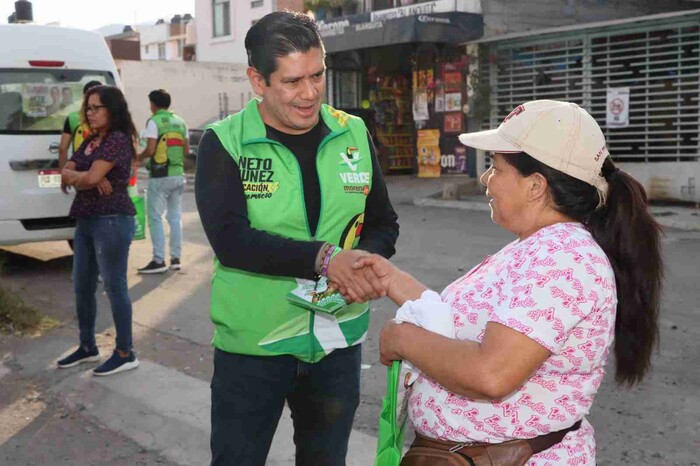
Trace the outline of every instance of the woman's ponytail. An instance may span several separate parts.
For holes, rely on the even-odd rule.
[[[614,350],[616,361],[616,379],[618,383],[631,385],[640,382],[650,367],[653,349],[658,343],[659,334],[658,319],[663,273],[662,257],[660,247],[661,227],[649,213],[646,193],[642,185],[636,180],[619,169],[608,159],[601,168],[609,186],[606,205],[594,211],[587,221],[591,233],[610,259],[615,273],[618,299],[615,333]]]

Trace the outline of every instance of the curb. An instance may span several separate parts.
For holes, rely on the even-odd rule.
[[[451,208],[454,209],[490,212],[490,208],[487,203],[472,201],[442,200],[431,198],[423,198],[421,199],[414,199],[413,204],[417,206],[426,207]]]
[[[681,220],[676,220],[670,219],[666,217],[656,217],[657,222],[662,226],[666,228],[671,228],[684,231],[696,232],[700,232],[700,224],[696,224],[694,223]]]

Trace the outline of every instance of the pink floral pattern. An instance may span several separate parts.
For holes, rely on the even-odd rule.
[[[578,223],[560,223],[545,228],[524,240],[511,243],[447,287],[442,293],[442,299],[451,305],[458,339],[482,341],[487,322],[496,322],[521,332],[548,349],[552,354],[522,387],[506,398],[491,402],[473,399],[452,393],[422,374],[413,386],[408,410],[415,429],[428,437],[461,442],[483,442],[496,443],[519,438],[529,438],[567,428],[588,413],[604,375],[604,366],[614,335],[615,313],[617,302],[614,274],[609,260],[584,226]],[[532,457],[527,466],[583,466],[595,464],[594,428],[584,419],[580,430],[568,434],[562,442]]]

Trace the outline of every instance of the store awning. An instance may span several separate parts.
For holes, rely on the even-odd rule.
[[[319,27],[327,53],[331,53],[366,48],[408,43],[423,43],[428,42],[458,44],[477,39],[483,37],[483,18],[482,14],[459,12],[445,12],[443,13],[422,14],[396,17],[378,17],[369,13],[347,16],[327,21],[319,22]]]

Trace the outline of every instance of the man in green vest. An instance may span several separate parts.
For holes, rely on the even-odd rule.
[[[248,31],[245,41],[249,63],[247,72],[251,86],[260,99],[252,99],[243,110],[210,126],[201,139],[197,160],[195,194],[202,224],[215,254],[210,313],[214,328],[214,374],[212,380],[211,436],[212,466],[262,466],[266,459],[285,401],[292,412],[297,466],[344,466],[348,442],[359,397],[361,348],[369,326],[368,300],[383,295],[385,290],[372,288],[373,273],[367,269],[353,270],[355,261],[370,252],[392,257],[398,233],[397,216],[391,204],[368,131],[361,119],[322,104],[325,88],[325,52],[317,26],[308,15],[276,11],[263,17]],[[321,277],[338,285],[352,302],[333,315],[293,304],[287,299],[290,292]]]
[[[184,156],[189,153],[188,131],[184,120],[169,110],[171,103],[171,95],[161,88],[149,93],[150,108],[152,113],[142,134],[146,140],[146,146],[139,156],[140,160],[147,159],[146,165],[150,174],[146,199],[149,230],[153,247],[153,254],[151,262],[137,271],[141,274],[165,273],[168,269],[180,270],[182,253],[182,227],[181,223],[182,199],[185,184],[184,171]],[[169,267],[165,261],[165,236],[162,218],[167,209],[166,218],[170,228],[170,251],[171,261]]]
[[[81,122],[81,111],[79,109],[70,113],[65,120],[59,146],[59,169],[62,169],[68,159],[68,150],[69,148],[75,153],[89,133],[90,129],[87,122]],[[83,86],[83,97],[91,87],[103,85],[98,81],[90,81]]]

